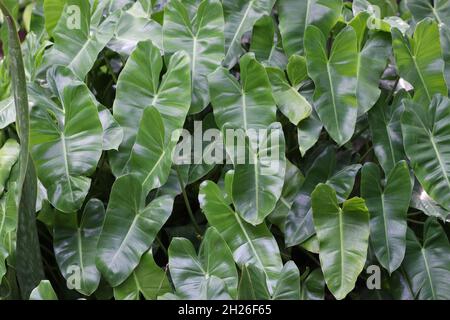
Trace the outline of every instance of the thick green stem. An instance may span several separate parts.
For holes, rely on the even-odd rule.
[[[42,262],[36,223],[35,209],[37,192],[37,180],[34,167],[29,152],[29,138],[30,132],[28,99],[26,78],[20,40],[14,19],[2,0],[0,0],[0,9],[3,13],[8,29],[9,60],[10,64],[11,80],[15,103],[16,113],[16,126],[20,141],[21,148],[19,160],[19,175],[17,183],[18,197],[18,218],[17,237],[16,260],[17,278],[20,288],[22,299],[28,299],[31,292],[41,281],[45,277]]]

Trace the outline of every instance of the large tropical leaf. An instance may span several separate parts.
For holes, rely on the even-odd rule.
[[[14,139],[8,139],[5,143],[0,150],[0,196],[2,195],[5,189],[8,180],[10,176],[11,170],[18,160],[20,151],[20,145]]]
[[[318,183],[325,183],[336,190],[339,203],[343,202],[349,197],[354,185],[356,176],[362,166],[356,164],[342,167],[336,164],[337,160],[334,153],[335,149],[332,147],[327,147],[316,158],[306,174],[306,177],[295,199],[287,216],[285,224],[285,240],[286,246],[290,247],[302,243],[315,234],[311,206],[311,194]]]
[[[166,73],[160,82],[160,76],[163,66],[163,62],[160,51],[150,41],[139,43],[127,62],[119,77],[116,97],[113,108],[115,118],[124,130],[124,139],[117,152],[111,152],[111,164],[113,173],[117,176],[123,175],[130,157],[137,138],[140,123],[145,109],[154,106],[161,115],[164,126],[164,139],[178,141],[177,130],[182,128],[190,106],[191,95],[190,64],[188,55],[184,53],[176,53],[171,57]]]
[[[222,6],[219,0],[203,0],[199,6],[193,19],[190,19],[188,10],[182,2],[178,0],[172,0],[165,8],[164,24],[163,28],[164,50],[168,53],[173,53],[182,49],[190,54],[191,61],[192,87],[193,92],[190,113],[196,113],[202,111],[209,103],[209,94],[207,76],[218,68],[224,58],[224,22]]]
[[[266,276],[263,270],[254,265],[243,265],[239,285],[239,293],[238,300],[270,300],[270,294],[268,289],[266,280]]]
[[[147,299],[155,299],[159,296],[172,291],[166,272],[155,263],[152,252],[149,251],[143,255],[139,264],[130,277],[120,285],[114,288],[114,298],[121,300],[139,300],[141,294]]]
[[[352,137],[355,127],[358,108],[358,104],[356,95],[358,75],[358,64],[357,41],[356,33],[352,27],[347,27],[339,33],[334,42],[330,53],[328,53],[326,36],[316,26],[310,26],[306,29],[305,36],[305,46],[308,65],[308,73],[313,80],[316,86],[314,96],[314,105],[317,112],[326,129],[334,141],[341,145],[345,144]]]
[[[116,25],[113,38],[108,42],[107,47],[123,55],[128,57],[140,41],[151,40],[155,46],[162,49],[162,38],[163,34],[162,30],[162,26],[151,18],[139,0],[128,10],[122,12]]]
[[[240,265],[250,264],[254,265],[262,270],[266,277],[270,291],[273,291],[280,272],[282,268],[282,264],[279,249],[275,240],[265,224],[261,224],[257,226],[253,226],[247,223],[230,207],[230,203],[224,198],[222,190],[213,182],[207,181],[200,186],[199,199],[200,205],[210,224],[217,229],[227,243],[231,250],[235,261]]]
[[[408,100],[404,100],[405,110],[401,120],[404,143],[406,153],[411,162],[411,166],[417,178],[428,195],[445,208],[450,211],[450,123],[448,120],[450,116],[450,99],[437,95],[433,99],[430,105],[420,105]]]
[[[439,23],[445,23],[449,24],[450,18],[450,3],[445,0],[432,0],[434,1],[426,0],[407,0],[406,3],[407,8],[410,10],[415,20],[418,22],[428,17],[435,19]]]
[[[400,266],[403,260],[406,246],[407,214],[412,191],[412,187],[408,165],[405,161],[401,161],[392,169],[386,179],[386,182],[382,188],[380,170],[375,164],[371,163],[365,164],[362,170],[361,195],[365,200],[370,214],[370,219],[371,241],[374,252],[382,266],[391,274]]]
[[[271,67],[266,69],[272,86],[274,98],[280,110],[294,125],[298,125],[299,122],[309,117],[312,111],[312,108],[308,101],[293,87],[292,80],[288,81],[284,72],[277,68]]]
[[[78,217],[77,213],[66,214],[59,212],[55,213],[54,236],[54,246],[55,256],[62,274],[67,281],[72,284],[70,280],[80,277],[75,281],[75,289],[85,295],[89,296],[96,290],[100,282],[100,273],[97,269],[95,262],[97,244],[104,220],[105,210],[101,201],[93,199],[86,204],[80,223],[78,221]]]
[[[397,29],[392,29],[393,46],[397,67],[401,76],[413,85],[414,89],[414,100],[419,103],[425,104],[430,103],[435,94],[447,95],[448,91],[444,76],[444,62],[442,56],[439,31],[437,23],[430,19],[425,19],[418,23],[415,30],[413,38],[408,39]]]
[[[357,35],[359,56],[358,54],[358,72],[357,91],[358,110],[359,114],[364,114],[374,106],[380,96],[381,92],[379,88],[379,84],[381,76],[386,67],[390,55],[392,50],[390,44],[391,40],[388,34],[382,33],[377,33],[371,36],[367,36],[370,15],[366,12],[362,12],[349,23],[355,30]]]
[[[171,277],[178,295],[187,299],[197,299],[201,297],[202,291],[202,287],[209,277],[214,276],[224,281],[228,292],[233,297],[237,297],[238,276],[233,256],[226,243],[216,229],[210,228],[206,233],[198,257],[193,246],[189,240],[182,238],[176,238],[172,239],[169,249],[169,264]]]
[[[406,158],[404,151],[400,120],[404,110],[402,100],[410,96],[403,90],[396,94],[393,101],[390,105],[386,105],[386,97],[383,95],[375,106],[370,111],[368,114],[368,118],[374,146],[374,151],[379,162],[386,174],[392,170],[397,162]]]
[[[14,98],[12,97],[7,98],[7,99],[0,101],[0,129],[4,129],[5,128],[12,123],[15,122],[16,116],[14,104]]]
[[[29,298],[31,300],[58,300],[58,299],[51,284],[48,280],[42,280],[36,288],[32,290],[32,291]]]
[[[450,299],[450,244],[445,232],[435,218],[429,218],[426,222],[424,228],[422,245],[419,241],[412,230],[408,228],[407,239],[407,246],[404,264],[403,264],[406,274],[410,280],[414,295],[423,300],[446,300]]]
[[[276,121],[276,106],[271,91],[271,85],[265,69],[255,58],[253,54],[248,54],[240,59],[240,71],[241,85],[238,81],[227,69],[220,67],[208,77],[212,103],[216,122],[220,129],[224,129],[225,123],[229,128],[236,129],[264,129]]]
[[[440,30],[440,34],[441,44],[443,54],[443,58],[445,63],[445,68],[444,73],[446,82],[449,89],[450,91],[450,26],[447,26],[443,24],[439,25]]]
[[[270,15],[276,0],[223,0],[223,6],[225,21],[225,56],[224,65],[229,68],[232,68],[238,61],[241,55],[245,52],[241,43],[243,35],[247,32],[252,30],[252,28],[258,19],[265,15]]]
[[[70,70],[63,67],[49,69],[48,78],[59,105],[49,104],[44,101],[37,101],[31,110],[31,154],[34,161],[39,179],[47,189],[49,200],[58,210],[69,213],[76,211],[80,208],[89,189],[90,183],[88,176],[94,172],[102,152],[103,132],[97,109],[96,102],[85,84],[74,79]]]
[[[91,69],[95,62],[99,53],[113,37],[118,18],[118,14],[109,15],[102,23],[96,24],[94,20],[91,22],[91,13],[89,1],[79,0],[67,0],[66,6],[62,13],[58,23],[53,31],[54,45],[44,57],[41,70],[45,71],[48,67],[56,64],[65,66],[71,70],[79,79],[83,79]]]
[[[284,266],[282,270],[276,287],[272,297],[273,300],[300,300],[300,273],[297,267],[293,261],[288,261]]]
[[[280,19],[280,29],[283,40],[283,45],[287,55],[299,54],[301,55],[305,53],[304,45],[304,41],[306,30],[309,25],[313,25],[319,28],[323,33],[327,35],[338,21],[342,10],[343,0],[306,0],[302,1],[294,0],[279,0],[278,7]]]
[[[127,279],[138,265],[142,255],[149,249],[159,231],[169,217],[172,210],[173,200],[170,196],[163,196],[155,199],[149,205],[145,206],[145,200],[146,196],[142,191],[142,186],[139,180],[132,175],[125,175],[116,180],[113,186],[107,210],[104,224],[100,236],[97,247],[96,265],[108,282],[113,286],[119,285]]]
[[[320,250],[319,254],[321,265],[328,288],[337,299],[343,299],[354,287],[358,276],[363,269],[367,254],[369,233],[369,214],[367,208],[363,199],[355,198],[345,201],[342,208],[339,206],[334,189],[327,185],[323,184],[319,184],[312,194],[312,203],[314,223],[318,237]]]
[[[268,128],[267,133],[263,136],[259,135],[259,140],[255,143],[246,137],[245,144],[245,148],[248,158],[241,162],[239,156],[235,163],[235,173],[233,181],[232,192],[233,201],[237,211],[242,217],[246,221],[254,225],[261,224],[267,216],[271,213],[280,197],[284,182],[286,162],[285,155],[285,143],[282,128],[279,123],[275,123]],[[228,140],[227,142],[227,149],[229,149]],[[234,143],[232,146],[234,150]]]

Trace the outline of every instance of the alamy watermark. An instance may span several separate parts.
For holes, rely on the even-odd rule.
[[[210,165],[214,164],[251,165],[258,165],[261,175],[272,175],[278,172],[282,167],[280,154],[284,151],[284,140],[281,125],[273,125],[267,128],[253,129],[246,130],[229,128],[222,131],[215,128],[203,130],[201,121],[195,121],[193,133],[185,129],[177,130],[173,132],[171,142],[176,144],[173,154],[173,163],[177,165],[198,164],[205,164]]]

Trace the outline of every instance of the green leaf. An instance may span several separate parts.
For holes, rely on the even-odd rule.
[[[38,177],[47,189],[49,200],[58,210],[69,213],[76,211],[80,208],[90,187],[90,176],[95,170],[102,152],[103,132],[97,109],[96,103],[86,85],[78,80],[74,80],[71,71],[63,67],[49,69],[48,76],[51,86],[60,106],[55,107],[54,103],[50,104],[39,102],[33,106],[31,113],[31,154],[36,166]]]
[[[131,155],[139,130],[139,125],[145,109],[152,106],[158,110],[162,117],[165,131],[164,138],[178,141],[177,130],[182,128],[191,103],[191,91],[190,64],[188,54],[180,52],[175,54],[171,57],[166,73],[160,82],[160,76],[163,66],[163,62],[160,51],[150,41],[139,43],[131,55],[120,75],[118,80],[116,97],[113,108],[114,117],[124,130],[124,138],[117,152],[110,152],[112,172],[118,177],[122,174]]]
[[[320,250],[319,254],[321,265],[327,285],[333,295],[339,300],[345,298],[348,293],[353,290],[358,276],[363,269],[366,259],[368,247],[369,229],[369,214],[363,199],[355,198],[345,201],[342,208],[338,205],[338,201],[334,189],[327,185],[323,184],[319,184],[312,194],[312,204],[314,224],[318,237]]]
[[[415,20],[418,22],[428,17],[436,20],[439,24],[444,23],[448,23],[450,20],[450,3],[445,0],[435,0],[431,1],[427,0],[410,0],[406,1],[406,7],[410,10]]]
[[[313,110],[310,117],[299,123],[297,132],[299,148],[302,157],[305,156],[306,152],[312,148],[316,144],[320,137],[323,127],[323,125],[318,116],[316,112]]]
[[[238,300],[270,300],[270,294],[268,290],[266,280],[266,276],[263,270],[254,265],[247,264],[242,266],[240,282],[239,283],[239,293]]]
[[[57,24],[63,12],[64,7],[67,2],[66,0],[44,0],[43,2],[43,6],[45,21],[45,27],[47,31],[50,36],[52,35],[53,31]]]
[[[136,47],[139,42],[142,41],[151,40],[155,46],[161,49],[163,48],[162,41],[163,35],[162,26],[155,21],[145,12],[140,2],[138,1],[128,10],[122,12],[116,26],[113,38],[108,42],[107,47],[116,52],[124,56],[128,57]]]
[[[142,186],[139,180],[132,175],[125,175],[116,180],[112,189],[104,223],[97,247],[96,265],[102,274],[110,284],[114,287],[119,285],[127,279],[138,265],[142,255],[149,249],[159,231],[169,217],[171,213],[173,205],[173,198],[169,196],[163,196],[155,199],[149,205],[145,206],[145,200],[146,196],[142,191]]]
[[[223,0],[223,7],[225,19],[225,55],[224,66],[230,69],[237,63],[240,57],[245,51],[241,44],[241,41],[244,34],[252,30],[254,24],[264,15],[270,15],[276,0]]]
[[[112,115],[110,111],[102,106],[99,106],[99,119],[101,122],[103,130],[103,150],[117,150],[119,146],[123,139],[123,130],[117,122]]]
[[[272,297],[273,300],[300,300],[300,275],[297,265],[292,261],[288,261],[284,266],[280,274],[280,277]]]
[[[305,44],[308,66],[308,73],[313,80],[316,86],[314,96],[314,104],[317,112],[326,129],[334,141],[335,141],[341,146],[351,139],[355,128],[358,106],[356,94],[357,84],[358,57],[357,48],[357,39],[356,34],[352,27],[347,27],[340,32],[333,43],[331,51],[329,55],[327,53],[327,40],[324,34],[316,26],[310,26],[306,29],[305,38]]]
[[[419,210],[420,210],[427,215],[432,217],[436,217],[440,219],[445,222],[450,222],[450,211],[445,209],[434,201],[422,188],[418,182],[416,182],[413,191],[410,206]]]
[[[450,26],[447,26],[443,24],[439,25],[440,31],[440,38],[443,55],[443,57],[445,64],[445,69],[444,74],[448,89],[450,90]]]
[[[11,170],[18,160],[20,151],[20,146],[14,139],[8,139],[5,143],[0,150],[0,196],[2,195],[5,189],[8,180],[10,176]]]
[[[269,220],[276,225],[284,234],[285,221],[294,201],[298,194],[303,183],[305,178],[299,169],[293,164],[288,160],[286,160],[286,171],[284,183],[281,195],[275,207],[275,208],[269,216]]]
[[[56,293],[55,293],[51,284],[48,280],[42,280],[36,288],[32,291],[30,295],[29,300],[58,300]]]
[[[264,220],[273,210],[280,197],[284,181],[286,163],[284,134],[280,123],[275,123],[268,127],[265,136],[259,135],[260,140],[256,143],[246,138],[245,143],[245,149],[249,159],[239,159],[239,154],[235,164],[235,175],[233,181],[232,193],[233,201],[237,211],[244,220],[253,225],[261,224]]]
[[[183,50],[189,53],[191,61],[192,87],[192,103],[190,113],[197,113],[203,110],[209,103],[209,96],[207,76],[219,67],[224,58],[224,22],[222,5],[219,0],[203,0],[199,6],[193,19],[191,21],[187,8],[178,0],[172,0],[165,8],[164,24],[163,28],[164,50],[168,53],[173,53],[179,50]]]
[[[88,1],[80,0],[67,0],[67,4],[57,25],[53,31],[54,44],[48,53],[44,55],[44,60],[42,64],[42,71],[53,65],[63,65],[70,69],[80,79],[84,79],[93,66],[96,60],[98,55],[104,48],[113,36],[118,19],[118,14],[109,15],[102,23],[97,25],[91,19],[90,6]]]
[[[140,300],[140,293],[148,300],[154,300],[159,296],[172,291],[166,272],[159,267],[155,262],[153,256],[152,251],[149,251],[143,255],[139,264],[130,277],[120,285],[114,288],[114,297],[118,300]]]
[[[411,162],[411,166],[417,178],[427,194],[446,209],[450,211],[450,123],[448,120],[450,116],[450,99],[437,95],[433,99],[429,106],[420,105],[411,101],[404,100],[405,110],[402,117],[401,122],[404,144],[406,153]]]
[[[100,273],[97,269],[95,262],[97,244],[104,220],[105,212],[102,202],[93,198],[87,203],[79,224],[77,213],[65,214],[60,212],[56,212],[54,226],[54,250],[57,263],[62,274],[68,283],[75,284],[75,289],[84,295],[89,296],[96,290],[100,282]],[[77,275],[80,279],[73,280]],[[78,282],[79,280],[79,287],[77,288]]]
[[[8,257],[8,252],[0,243],[0,283],[1,283],[7,271],[6,264],[6,260]]]
[[[400,266],[403,260],[406,246],[407,214],[412,191],[412,187],[408,165],[405,161],[401,161],[392,169],[387,177],[384,187],[381,184],[381,174],[378,166],[372,163],[365,164],[362,170],[361,195],[365,200],[370,214],[371,243],[375,254],[378,260],[385,269],[391,274]]]
[[[155,107],[149,107],[144,110],[139,127],[135,142],[132,149],[130,158],[125,168],[125,172],[132,173],[137,176],[143,187],[143,192],[146,193],[155,188],[164,185],[168,178],[172,164],[172,150],[174,149],[176,141],[166,141],[164,124],[161,115]]]
[[[199,199],[200,205],[208,220],[211,226],[215,227],[227,243],[233,254],[234,259],[238,265],[252,264],[261,269],[265,274],[270,291],[272,292],[275,286],[282,268],[282,264],[278,246],[273,236],[265,224],[261,224],[257,226],[253,226],[247,223],[230,207],[230,203],[225,200],[222,190],[213,182],[207,181],[201,184],[199,194]]]
[[[362,166],[357,164],[348,166],[342,168],[336,165],[335,147],[327,147],[317,156],[307,174],[299,193],[293,203],[287,217],[285,227],[285,241],[287,248],[304,242],[315,233],[312,215],[311,204],[311,194],[318,183],[325,183],[336,190],[339,203],[343,202],[349,197],[354,185],[356,176]]]
[[[402,100],[410,97],[407,92],[401,89],[395,96],[393,101],[389,106],[386,102],[386,97],[382,95],[377,104],[372,108],[368,114],[368,118],[374,147],[374,151],[377,158],[385,173],[388,174],[394,167],[397,162],[406,158],[404,151],[402,133],[400,120],[404,110]]]
[[[434,95],[439,93],[446,96],[448,93],[447,86],[444,77],[444,63],[442,55],[438,25],[430,19],[426,19],[417,24],[413,38],[406,39],[397,28],[392,30],[393,46],[396,61],[400,76],[408,81],[414,88],[414,101],[423,104],[430,103]]]
[[[421,300],[446,300],[450,299],[450,245],[444,230],[440,225],[435,218],[429,218],[425,223],[423,235],[423,244],[420,243],[411,229],[408,229],[407,238],[407,246],[405,260],[403,264],[406,274],[410,280],[414,295]]]
[[[325,284],[324,277],[320,268],[314,270],[308,275],[306,279],[301,281],[301,289],[300,300],[324,300],[324,294]]]
[[[202,287],[207,280],[212,276],[219,278],[225,282],[228,293],[233,297],[237,296],[238,275],[231,251],[223,239],[215,228],[209,228],[206,233],[200,249],[198,257],[193,246],[189,240],[182,238],[173,238],[169,250],[169,264],[171,277],[178,295],[186,299],[199,299],[202,295]]]
[[[381,76],[387,65],[388,58],[391,54],[391,40],[389,35],[384,33],[377,33],[371,36],[366,39],[365,36],[368,31],[368,23],[369,15],[365,12],[357,16],[349,24],[355,29],[358,39],[358,48],[359,52],[358,59],[358,79],[356,93],[357,91],[358,110],[359,114],[364,114],[372,108],[379,99],[381,92],[379,88],[379,84]]]
[[[277,68],[271,67],[266,69],[272,86],[273,94],[276,103],[283,114],[289,119],[292,124],[297,125],[301,121],[309,117],[312,111],[312,108],[308,101],[295,89],[293,85],[289,83],[284,72]]]
[[[219,128],[223,130],[226,123],[229,128],[238,129],[264,129],[276,121],[276,106],[272,95],[270,82],[265,69],[255,58],[251,53],[242,57],[240,63],[240,74],[242,86],[233,75],[229,73],[227,69],[223,68],[219,68],[213,73],[208,76],[210,92],[215,119]]]
[[[308,78],[307,67],[307,63],[305,57],[297,55],[292,55],[289,59],[288,63],[286,67],[286,71],[288,75],[289,80],[293,87],[297,89],[299,89],[302,82]]]
[[[255,23],[253,29],[250,50],[251,52],[255,53],[255,57],[265,65],[285,69],[287,63],[287,59],[281,46],[281,37],[278,32],[276,22],[272,16],[264,16]]]
[[[14,123],[16,119],[16,116],[14,104],[14,97],[10,97],[2,101],[0,101],[0,129],[4,129],[5,128],[12,123]]]
[[[295,54],[304,55],[304,41],[306,30],[309,25],[313,25],[319,28],[323,34],[328,34],[338,21],[342,10],[343,4],[342,0],[330,0],[326,1],[320,0],[307,0],[303,1],[293,0],[279,0],[278,5],[280,24],[280,31],[283,39],[283,43],[286,54],[290,56]]]

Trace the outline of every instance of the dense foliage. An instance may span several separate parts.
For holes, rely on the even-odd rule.
[[[450,299],[450,96],[450,1],[446,0],[108,0],[0,0],[2,57],[0,61],[0,293],[2,299],[329,299]],[[200,145],[190,144],[195,158],[190,164],[173,160],[180,143],[217,128],[223,135],[201,139]],[[228,130],[245,132],[243,148],[254,162],[242,162],[229,151],[236,141],[223,134]],[[196,158],[197,147],[205,153],[225,145],[229,161],[218,163]],[[263,129],[275,133],[269,145],[249,132]]]

